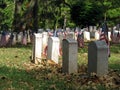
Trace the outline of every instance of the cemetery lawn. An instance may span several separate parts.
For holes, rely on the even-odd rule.
[[[43,59],[44,63],[37,65],[33,64],[31,61],[32,50],[32,46],[33,45],[29,44],[26,46],[17,45],[13,47],[6,47],[8,48],[2,47],[0,49],[0,90],[120,90],[120,45],[114,45],[112,44],[110,48],[111,52],[111,56],[109,59],[109,71],[108,75],[102,76],[104,77],[99,77],[94,74],[90,77],[88,79],[87,72],[87,42],[85,48],[79,49],[78,52],[78,73],[74,74],[67,75],[62,73],[61,64],[59,65],[54,65],[46,62],[45,58],[44,61]]]

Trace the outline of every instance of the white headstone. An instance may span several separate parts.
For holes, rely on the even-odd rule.
[[[33,51],[32,58],[34,63],[37,64],[40,62],[41,62],[42,56],[41,57],[42,51],[42,34],[34,34],[33,45]]]
[[[60,41],[58,37],[49,37],[48,40],[48,44],[47,57],[48,60],[53,60],[57,65],[59,62],[59,49]]]
[[[99,40],[100,38],[100,34],[97,30],[95,33],[95,40]]]
[[[17,33],[17,42],[20,43],[21,43],[22,39],[22,37],[23,33],[21,31],[18,35]]]
[[[110,42],[111,40],[111,32],[108,32],[108,38]]]
[[[60,46],[62,49],[62,40],[64,39],[64,35],[63,34],[59,34],[58,36],[60,40]]]
[[[84,38],[84,40],[90,41],[90,32],[86,31],[83,32]]]
[[[97,27],[95,26],[93,26],[93,31],[96,31],[97,29]]]
[[[47,47],[48,39],[48,33],[47,32],[43,32],[42,35],[42,51],[44,55],[45,53],[45,48]]]

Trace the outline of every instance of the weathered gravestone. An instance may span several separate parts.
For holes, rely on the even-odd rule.
[[[108,73],[108,47],[105,41],[93,41],[89,43],[88,48],[88,72],[89,74],[94,73],[95,73],[99,76],[103,75]]]
[[[41,57],[42,51],[42,34],[34,34],[33,39],[33,46],[32,59],[35,64],[41,63],[41,61],[42,55]]]
[[[59,49],[60,41],[58,37],[49,37],[48,40],[48,44],[47,57],[48,60],[53,60],[57,65],[59,62]]]
[[[63,44],[62,49],[63,55],[62,56],[63,60],[62,63],[62,67],[63,73],[70,73],[68,74],[72,73],[76,73],[77,71],[77,62],[78,48],[77,41],[71,38],[67,39],[63,39],[63,43],[62,46]]]

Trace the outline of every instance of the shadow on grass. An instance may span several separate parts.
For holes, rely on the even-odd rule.
[[[27,70],[18,69],[13,67],[0,66],[0,90],[55,90],[55,88],[59,89],[60,90],[66,90],[66,87],[64,81],[59,79],[55,79],[57,78],[56,74],[50,74],[51,72],[52,71],[48,68],[42,68],[34,70],[33,69]]]
[[[109,64],[109,68],[113,70],[118,72],[119,74],[120,72],[120,64],[119,63],[117,64]]]
[[[32,48],[32,44],[30,43],[26,44],[28,45],[23,45],[19,43],[15,44],[17,45],[7,46],[1,46],[0,48],[22,48],[31,49]]]
[[[23,89],[27,89],[31,88],[31,85],[29,85],[31,81],[30,79],[32,79],[32,75],[31,77],[26,71],[22,70],[21,70],[14,68],[3,66],[4,67],[0,67],[0,80],[1,78],[0,83],[0,89],[3,90],[7,90],[16,89],[14,90],[19,89],[17,90]]]

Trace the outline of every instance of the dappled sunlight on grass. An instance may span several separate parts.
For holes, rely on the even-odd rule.
[[[2,65],[6,65],[12,67],[19,67],[25,62],[29,62],[30,61],[30,57],[32,52],[31,53],[31,49],[27,49],[20,47],[22,48],[18,48],[17,47],[13,48],[0,48],[0,64]]]

